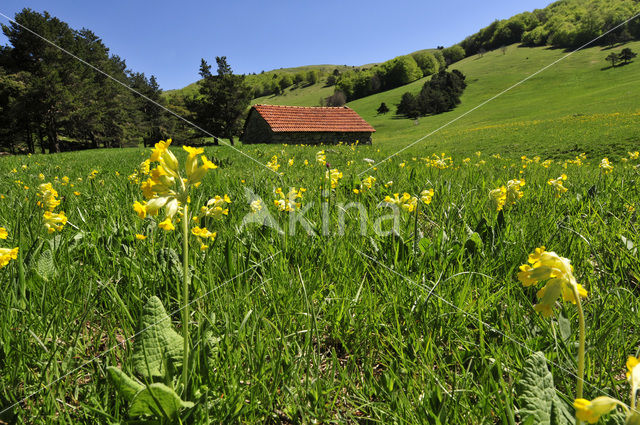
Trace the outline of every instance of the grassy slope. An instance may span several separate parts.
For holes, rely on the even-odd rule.
[[[640,60],[616,69],[607,69],[604,59],[611,51],[595,47],[576,53],[466,116],[420,144],[424,148],[466,151],[478,150],[501,151],[515,149],[523,151],[560,151],[570,147],[598,153],[603,140],[620,145],[621,149],[637,143],[637,115],[632,115],[640,110],[637,100],[640,93]],[[453,111],[441,115],[421,118],[418,125],[408,119],[399,119],[391,114],[379,117],[375,111],[382,101],[390,105],[397,104],[402,93],[406,91],[418,92],[424,80],[417,81],[407,86],[351,102],[349,106],[356,110],[378,130],[374,141],[383,144],[392,143],[397,146],[404,146],[445,124],[549,64],[567,54],[563,51],[544,48],[522,48],[512,45],[504,56],[500,51],[490,52],[481,57],[475,55],[452,66],[466,74],[469,85],[462,98],[462,104]],[[636,51],[640,48],[640,42],[627,45]]]

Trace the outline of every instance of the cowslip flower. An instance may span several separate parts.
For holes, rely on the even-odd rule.
[[[172,218],[168,217],[166,219],[158,224],[159,227],[167,232],[175,230],[175,227],[171,221],[171,219]]]
[[[490,199],[494,202],[497,212],[503,209],[506,203],[507,195],[507,189],[504,185],[498,188],[490,191],[489,194]]]
[[[0,248],[0,269],[1,269],[7,265],[11,260],[16,260],[19,249],[18,247],[12,249],[4,248]]]
[[[325,174],[326,179],[330,180],[331,188],[336,188],[339,182],[339,180],[343,178],[343,174],[339,170],[334,168],[335,169],[327,170]]]
[[[635,399],[637,391],[640,389],[640,359],[629,355],[626,365],[628,370],[626,374],[627,379],[631,387],[631,397]]]
[[[420,200],[426,205],[430,204],[434,195],[434,189],[429,189],[427,190],[423,190],[420,194]]]
[[[628,410],[627,406],[618,400],[605,396],[601,396],[590,401],[582,398],[574,400],[574,407],[576,410],[576,418],[582,421],[586,421],[590,424],[596,424],[600,418],[600,417],[612,411],[619,405]]]
[[[206,206],[202,206],[200,212],[199,218],[204,217],[212,217],[216,219],[220,219],[224,216],[229,215],[229,210],[226,206],[232,202],[229,196],[226,194],[223,196],[216,195],[215,197],[208,200]]]
[[[208,239],[215,240],[216,236],[217,236],[217,232],[211,232],[206,228],[195,227],[191,229],[191,233],[197,237],[200,243],[200,249],[203,250],[207,249],[209,246],[202,241]]]
[[[388,204],[396,205],[400,207],[404,210],[408,212],[412,212],[416,209],[417,205],[418,199],[417,197],[412,197],[409,193],[405,192],[400,197],[399,193],[394,193],[393,197],[387,195],[384,199],[384,202]]]
[[[318,151],[315,156],[316,160],[316,162],[318,162],[324,165],[326,162],[326,155],[324,150],[320,150],[322,151]]]
[[[516,200],[523,197],[523,193],[521,189],[525,184],[524,179],[515,179],[507,181],[506,203],[509,205],[515,204]]]
[[[43,216],[45,221],[44,225],[48,232],[49,233],[53,233],[56,231],[61,231],[67,223],[67,218],[64,212],[54,213],[50,211],[46,211]]]
[[[361,183],[360,186],[360,190],[370,190],[375,185],[376,179],[376,178],[372,176],[367,176],[369,177],[364,178]]]
[[[0,239],[7,239],[8,235],[8,234],[7,230],[3,227],[0,227]]]
[[[144,240],[148,237],[147,236],[140,234],[136,234],[135,237],[138,240]]]
[[[610,174],[613,170],[613,165],[609,162],[608,158],[604,157],[599,165],[600,170],[601,169],[602,174]]]
[[[640,158],[640,152],[638,151],[634,151],[636,152],[628,152],[629,158],[629,159],[634,160],[636,160]]]
[[[280,167],[280,164],[278,164],[278,158],[275,154],[271,159],[271,160],[267,162],[266,167],[270,169],[275,172],[277,172]]]
[[[545,317],[550,317],[552,314],[552,308],[557,300],[561,297],[566,301],[576,304],[575,291],[581,298],[586,298],[588,294],[586,290],[577,282],[573,274],[573,269],[568,258],[561,257],[554,252],[548,252],[543,245],[529,255],[528,264],[521,265],[518,278],[525,287],[535,285],[541,282],[545,282],[544,286],[536,293],[539,303],[534,305],[534,310],[538,311]]]
[[[566,174],[562,174],[561,176],[556,179],[549,179],[547,183],[547,184],[551,186],[556,190],[556,195],[555,193],[556,198],[560,198],[562,194],[568,191],[568,189],[564,186],[564,182],[567,178]]]
[[[258,200],[255,200],[250,203],[250,207],[253,213],[258,212],[262,210],[263,208],[263,204],[261,200],[260,199],[256,199]]]
[[[44,183],[39,186],[39,191],[37,195],[42,201],[38,201],[37,205],[46,210],[52,212],[61,202],[58,198],[58,193],[53,187],[51,183]]]

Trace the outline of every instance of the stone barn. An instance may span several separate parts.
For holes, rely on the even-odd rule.
[[[259,104],[251,107],[247,118],[245,122],[241,141],[248,144],[259,143],[316,144],[337,144],[341,142],[348,144],[371,144],[372,134],[375,130],[353,110],[347,107],[311,107],[264,105]]]

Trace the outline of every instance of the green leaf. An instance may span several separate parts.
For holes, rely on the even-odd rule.
[[[631,254],[635,256],[637,253],[637,249],[634,245],[633,241],[632,241],[628,239],[622,235],[620,235],[621,241],[630,252]]]
[[[51,250],[44,250],[40,255],[36,264],[36,272],[43,280],[48,281],[55,275],[55,267],[53,257]]]
[[[558,322],[560,335],[563,340],[565,342],[570,338],[571,334],[571,326],[570,321],[561,314],[558,317]]]
[[[145,415],[155,415],[170,418],[176,418],[178,411],[182,408],[191,408],[195,403],[183,401],[174,390],[161,383],[154,383],[139,391],[134,397],[129,409],[129,415],[133,417]]]
[[[153,379],[166,377],[168,372],[168,366],[181,367],[183,352],[183,338],[172,327],[171,321],[164,308],[163,304],[157,297],[153,296],[145,304],[140,322],[139,330],[134,343],[134,351],[132,357],[133,366],[136,372],[146,378]]]
[[[575,421],[563,402],[557,396],[552,376],[547,367],[546,360],[542,352],[536,352],[526,360],[523,375],[517,386],[517,399],[520,407],[518,412],[523,423],[533,423],[541,425],[563,425],[574,424]]]
[[[115,386],[117,391],[124,399],[128,401],[132,401],[134,397],[137,393],[145,388],[143,385],[135,381],[128,376],[121,370],[115,367],[111,366],[107,368],[108,375],[111,380]]]
[[[472,255],[477,253],[477,252],[481,251],[483,244],[480,235],[474,231],[469,237],[465,243],[464,247],[466,252],[467,253]]]

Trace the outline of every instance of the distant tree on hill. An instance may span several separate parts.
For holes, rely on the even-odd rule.
[[[420,115],[418,103],[416,96],[409,92],[407,92],[402,95],[400,103],[397,106],[397,115],[404,115],[410,118],[416,118]]]
[[[438,114],[452,109],[460,103],[460,97],[466,87],[465,76],[457,70],[450,72],[443,70],[436,74],[428,81],[423,86],[419,94],[415,95],[409,92],[403,94],[401,101],[397,106],[397,114],[406,116],[410,118],[432,114]]]
[[[433,74],[437,72],[439,68],[438,62],[434,55],[428,52],[422,51],[411,55],[416,62],[418,66],[422,71],[424,76],[428,76]]]
[[[620,53],[618,57],[618,58],[626,64],[630,62],[631,60],[637,56],[638,55],[629,48],[624,48]]]
[[[336,84],[337,78],[335,75],[332,74],[327,77],[326,84],[328,86],[332,86]]]
[[[200,96],[192,101],[199,125],[217,136],[228,138],[231,144],[234,144],[234,137],[239,134],[242,123],[242,118],[248,107],[251,99],[251,88],[246,84],[244,76],[233,74],[231,68],[227,62],[226,57],[215,57],[218,66],[217,75],[212,75],[210,67],[203,58],[201,62],[200,74],[203,78],[199,89]]]
[[[346,97],[344,93],[342,91],[336,90],[333,95],[330,96],[325,99],[325,105],[331,107],[337,107],[344,106],[346,102]]]
[[[293,80],[291,76],[288,74],[284,74],[280,80],[279,81],[279,87],[283,90],[289,87],[293,84]]]
[[[613,68],[614,67],[615,67],[618,60],[619,60],[619,56],[617,53],[611,52],[605,59],[605,60],[611,62]]]
[[[385,114],[389,112],[390,110],[386,104],[387,103],[382,102],[377,110],[377,113],[380,114]]]
[[[447,65],[457,62],[465,57],[466,54],[464,49],[459,45],[455,45],[448,48],[446,48],[441,51],[446,61]]]
[[[315,84],[318,82],[319,78],[319,74],[317,70],[311,70],[307,72],[306,76],[306,80],[310,85]]]
[[[299,72],[294,75],[293,81],[297,86],[305,80],[305,75],[303,72]]]

